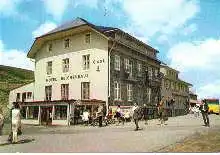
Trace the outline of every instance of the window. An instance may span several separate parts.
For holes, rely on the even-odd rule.
[[[26,96],[26,92],[24,93],[22,93],[22,102],[25,102],[27,97]]]
[[[158,69],[155,69],[155,77],[158,77],[158,71],[159,73]]]
[[[82,82],[81,85],[81,96],[82,94],[81,98],[84,99],[89,99],[90,95],[90,83],[88,82]]]
[[[38,115],[39,107],[37,106],[28,106],[27,111],[27,119],[32,119],[37,120],[38,119]]]
[[[19,102],[20,100],[20,93],[17,93],[16,100],[16,102]]]
[[[132,61],[126,58],[125,58],[124,62],[125,60],[125,71],[128,73],[130,73],[129,76],[132,76],[132,63],[133,65]]]
[[[151,103],[151,88],[147,88],[147,93],[148,99],[148,103]]]
[[[47,73],[48,75],[52,74],[52,61],[48,61],[50,62],[47,62]]]
[[[88,70],[89,69],[90,61],[89,62],[90,55],[83,55],[83,70]]]
[[[54,120],[66,120],[67,118],[67,106],[65,105],[59,105],[55,106],[55,111]]]
[[[31,99],[32,97],[32,92],[28,92],[27,95],[27,99]]]
[[[61,100],[68,100],[69,92],[69,84],[61,84]]]
[[[165,82],[165,88],[168,89],[169,89],[169,81],[167,79]]]
[[[52,97],[52,86],[45,86],[45,99],[48,101],[50,101]]]
[[[63,67],[63,71],[64,73],[69,71],[69,58],[65,58],[67,59],[63,59],[62,65]]]
[[[138,63],[138,76],[142,76],[142,64]]]
[[[129,73],[129,59],[125,58],[124,61],[125,67],[125,71]]]
[[[89,33],[85,35],[85,42],[89,44],[91,39],[91,34]]]
[[[64,42],[64,46],[65,48],[69,48],[70,40],[71,39],[65,39]]]
[[[21,111],[20,109],[21,117],[22,119],[26,119],[26,109],[27,107],[26,106],[22,106]]]
[[[152,79],[153,73],[152,72],[152,68],[150,67],[148,67],[148,71],[149,79]]]
[[[49,43],[48,46],[48,50],[49,52],[52,51],[52,43]]]
[[[115,63],[114,67],[115,65],[115,70],[120,70],[120,56],[116,55],[115,56],[115,60],[114,65]]]
[[[114,100],[121,100],[121,84],[119,82],[115,81],[114,84]]]
[[[132,101],[133,97],[132,84],[127,84],[127,95],[128,101]]]

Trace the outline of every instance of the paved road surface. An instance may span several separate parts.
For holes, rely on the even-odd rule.
[[[74,126],[66,127],[55,127],[25,126],[24,133],[19,139],[30,142],[19,144],[0,145],[0,152],[156,152],[165,147],[180,141],[185,138],[197,132],[206,132],[209,130],[216,128],[220,128],[220,116],[216,115],[211,115],[210,118],[211,126],[210,128],[202,126],[203,124],[202,117],[196,118],[191,115],[186,115],[173,118],[169,118],[166,126],[161,126],[157,125],[159,120],[150,120],[148,125],[144,125],[144,122],[140,122],[140,126],[144,129],[139,131],[134,131],[135,126],[133,122],[118,126],[114,125],[101,128],[95,127]],[[0,137],[1,143],[5,143],[7,136]],[[34,141],[30,141],[32,138]]]

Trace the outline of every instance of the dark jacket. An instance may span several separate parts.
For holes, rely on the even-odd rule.
[[[199,110],[202,112],[208,112],[209,108],[207,103],[205,103],[199,107]]]

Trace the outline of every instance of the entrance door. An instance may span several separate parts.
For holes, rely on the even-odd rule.
[[[51,106],[49,107],[41,107],[41,124],[44,125],[51,125],[52,123],[52,107]]]

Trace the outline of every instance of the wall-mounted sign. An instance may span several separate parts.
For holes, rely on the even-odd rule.
[[[57,81],[57,79],[55,78],[48,78],[47,77],[46,82],[50,82]]]
[[[62,75],[61,80],[70,80],[77,79],[88,78],[88,74],[77,74],[75,75],[63,76]]]
[[[72,75],[62,76],[61,75],[60,80],[70,80],[79,79],[88,78],[88,74],[76,74]],[[57,78],[48,78],[47,77],[46,82],[50,82],[57,81]]]
[[[93,60],[93,64],[98,64],[106,62],[103,60],[105,59],[100,59],[98,60]]]

